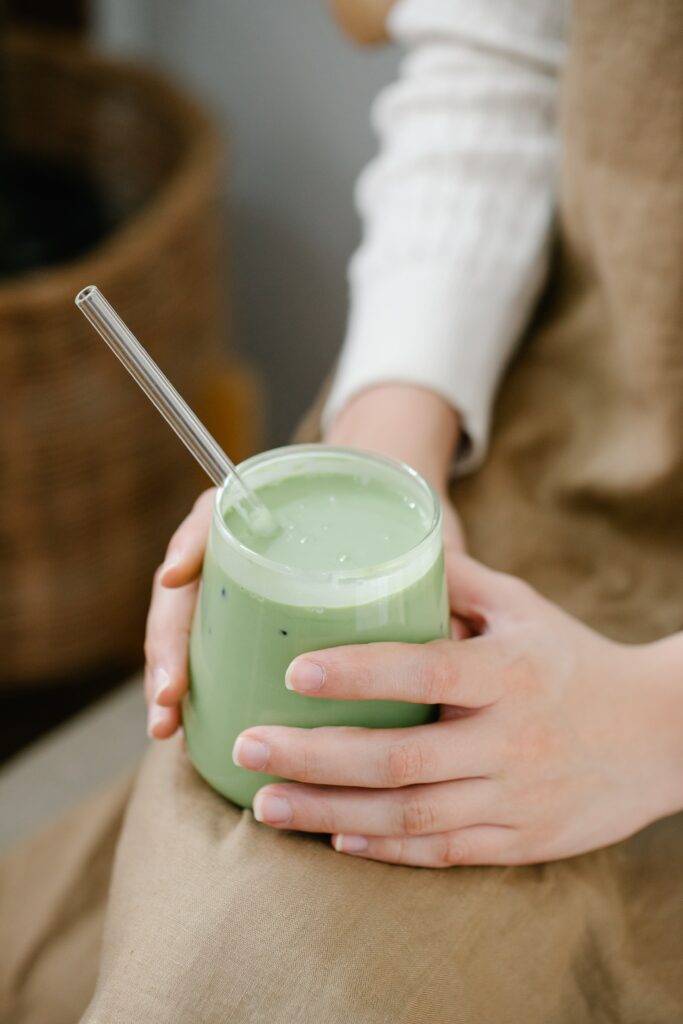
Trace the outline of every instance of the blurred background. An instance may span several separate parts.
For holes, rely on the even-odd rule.
[[[4,760],[135,672],[142,660],[141,643],[151,575],[175,526],[205,482],[187,454],[73,306],[74,295],[85,284],[97,283],[237,461],[258,449],[285,442],[331,368],[343,336],[347,302],[346,265],[359,233],[352,197],[354,180],[374,151],[368,111],[375,95],[395,74],[398,56],[391,46],[358,46],[381,38],[388,0],[326,3],[322,0],[91,0],[13,0],[0,6],[0,572],[0,642],[0,757]]]
[[[352,196],[354,180],[375,149],[368,112],[374,96],[395,74],[397,55],[389,46],[371,48],[356,46],[341,29],[326,0],[258,0],[192,0],[94,0],[93,34],[105,52],[125,54],[166,70],[200,97],[219,122],[226,159],[221,184],[225,199],[226,225],[232,248],[233,274],[225,280],[234,302],[235,343],[260,371],[266,385],[268,442],[285,442],[331,365],[343,334],[346,306],[346,264],[359,236]]]

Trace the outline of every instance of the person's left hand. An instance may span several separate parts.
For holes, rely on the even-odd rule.
[[[342,647],[300,656],[288,668],[287,686],[316,699],[389,699],[442,705],[439,721],[421,727],[398,729],[256,727],[243,732],[232,754],[237,764],[297,781],[269,785],[258,791],[253,810],[258,820],[277,828],[331,834],[335,850],[377,860],[420,866],[533,863],[570,856],[618,841],[680,806],[680,723],[673,712],[670,674],[657,668],[656,645],[626,647],[605,639],[562,612],[521,581],[489,570],[463,555],[450,560],[449,583],[453,612],[472,624],[476,637],[415,645],[382,643]]]

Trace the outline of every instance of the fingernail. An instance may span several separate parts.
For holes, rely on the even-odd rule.
[[[290,802],[284,798],[264,793],[258,793],[254,799],[253,814],[257,821],[270,824],[284,824],[290,821],[292,817],[292,812]]]
[[[154,670],[153,677],[155,688],[155,695],[154,699],[158,703],[160,697],[170,688],[170,676],[166,669],[158,665]]]
[[[269,748],[265,743],[249,737],[243,736],[239,736],[235,742],[232,753],[233,762],[238,766],[253,770],[259,770],[265,768],[270,757],[270,752]]]
[[[285,677],[285,684],[288,689],[300,692],[315,692],[321,689],[325,680],[325,670],[320,664],[307,660],[295,659],[288,667]]]
[[[154,728],[165,719],[164,709],[152,704],[149,710],[148,714],[147,731],[148,737],[152,739],[157,738],[154,733]]]
[[[180,562],[180,559],[178,555],[169,555],[165,560],[162,566],[161,575],[162,579],[166,574],[166,573],[177,567]]]
[[[343,835],[341,834],[336,836],[334,843],[334,847],[337,852],[352,853],[358,853],[366,851],[369,845],[369,841],[366,837],[359,835]]]

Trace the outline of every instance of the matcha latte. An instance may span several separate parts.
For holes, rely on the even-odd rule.
[[[241,806],[250,806],[257,789],[274,778],[235,766],[230,755],[236,736],[248,727],[266,724],[298,726],[353,725],[378,728],[409,726],[429,721],[435,709],[421,705],[373,700],[343,702],[305,697],[285,689],[286,666],[300,653],[339,645],[379,641],[423,642],[449,635],[450,624],[444,577],[440,512],[436,496],[417,473],[398,463],[349,450],[318,446],[293,446],[261,454],[240,465],[240,473],[274,514],[280,529],[270,538],[252,534],[236,510],[234,492],[229,482],[218,492],[190,645],[190,689],[183,712],[187,749],[197,770],[215,789]]]

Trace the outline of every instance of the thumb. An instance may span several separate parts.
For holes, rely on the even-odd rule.
[[[447,569],[447,582],[450,605],[452,614],[473,625],[480,631],[499,613],[514,607],[524,606],[533,592],[526,584],[516,578],[489,568],[465,554],[457,555],[453,554],[448,560]]]
[[[441,498],[442,518],[442,527],[444,546],[448,557],[452,553],[458,554],[463,553],[466,549],[464,534],[462,525],[456,511],[447,496]]]

